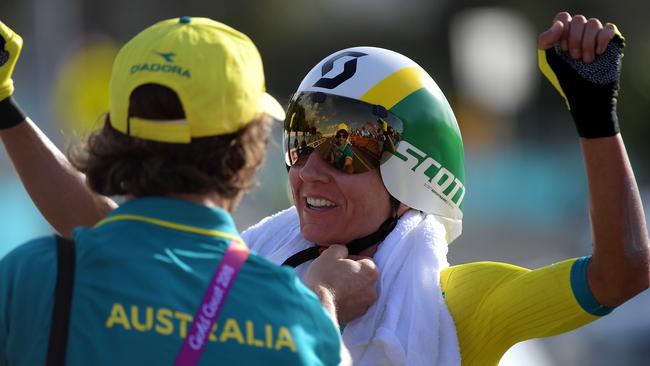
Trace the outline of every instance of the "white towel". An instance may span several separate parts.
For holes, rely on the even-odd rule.
[[[379,297],[365,315],[347,325],[343,333],[343,340],[350,350],[355,365],[437,365],[441,366],[460,365],[460,358],[455,327],[444,300],[440,286],[440,271],[448,266],[446,256],[448,243],[460,232],[460,228],[454,229],[452,234],[445,228],[450,222],[441,222],[434,216],[411,210],[401,217],[396,227],[379,247],[374,259],[381,271],[377,286]],[[263,220],[243,233],[242,237],[253,250],[274,262],[279,264],[295,253],[312,245],[300,236],[298,216],[294,207]],[[299,276],[303,280],[308,266],[303,264],[296,269]]]
[[[304,249],[314,246],[314,244],[305,240],[301,235],[298,215],[294,205],[285,210],[263,219],[258,223],[244,231],[241,235],[242,238],[250,249],[265,258],[276,264],[281,264],[292,255]],[[296,272],[300,279],[304,282],[309,265],[311,261],[300,265],[296,268]]]

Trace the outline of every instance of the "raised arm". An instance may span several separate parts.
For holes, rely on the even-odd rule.
[[[20,109],[12,97],[14,89],[11,76],[22,46],[22,39],[0,21],[0,85],[0,138],[22,182],[30,196],[42,214],[55,229],[64,236],[69,236],[75,226],[84,225],[89,226],[94,224],[117,205],[109,198],[94,193],[85,185],[85,176],[77,171],[60,151]]]
[[[592,226],[593,254],[587,272],[589,287],[600,304],[610,307],[619,305],[647,288],[650,283],[650,255],[648,234],[639,192],[618,125],[616,104],[624,39],[613,24],[603,25],[596,19],[587,19],[581,15],[572,16],[564,12],[557,15],[551,28],[539,36],[538,45],[542,71],[563,96],[570,110],[580,136],[588,181],[590,213]]]
[[[588,278],[590,287],[594,295],[602,305],[609,306],[619,305],[647,288],[649,284],[649,263],[648,236],[639,192],[621,135],[597,139],[581,139],[588,180],[593,243],[593,254],[591,263],[588,269]]]
[[[118,205],[109,198],[99,195],[90,190],[85,183],[85,176],[76,170],[58,149],[29,118],[12,128],[0,131],[0,137],[9,156],[25,188],[41,213],[54,228],[61,234],[69,237],[73,228],[80,225],[92,226]]]

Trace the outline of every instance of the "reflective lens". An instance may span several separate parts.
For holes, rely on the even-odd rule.
[[[403,122],[381,106],[368,104],[353,99],[316,92],[295,94],[288,108],[284,125],[283,147],[287,166],[299,166],[305,163],[307,158],[312,152],[316,152],[327,162],[337,169],[351,174],[365,172],[376,168],[394,152],[403,134]]]

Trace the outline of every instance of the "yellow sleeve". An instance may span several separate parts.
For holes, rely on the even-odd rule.
[[[561,262],[532,271],[524,268],[508,264],[491,262],[479,262],[450,267],[441,273],[441,284],[447,304],[456,326],[463,365],[497,365],[504,353],[513,345],[524,340],[555,335],[566,332],[586,324],[613,310],[599,305],[589,290],[586,279],[586,268],[590,258],[585,257]]]

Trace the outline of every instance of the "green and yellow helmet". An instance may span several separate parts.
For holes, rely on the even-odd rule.
[[[333,138],[342,120],[347,125],[354,157],[354,172],[363,172],[379,166],[384,185],[390,194],[401,202],[413,208],[453,220],[462,220],[465,191],[464,155],[462,139],[455,116],[447,100],[438,86],[425,70],[409,58],[389,50],[371,47],[355,47],[336,52],[319,62],[304,78],[288,107],[284,131],[285,160],[288,166],[299,163],[301,157],[317,150],[325,156],[331,147]],[[295,139],[304,143],[296,148]]]

